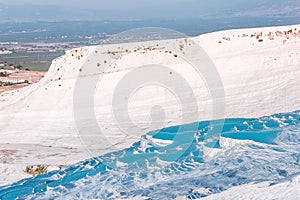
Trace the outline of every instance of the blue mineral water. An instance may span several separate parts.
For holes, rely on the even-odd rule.
[[[276,184],[287,181],[300,174],[300,110],[295,112],[278,114],[259,118],[247,119],[238,118],[234,119],[225,119],[219,137],[207,136],[207,133],[212,131],[217,123],[206,121],[178,126],[164,128],[158,131],[150,132],[142,137],[129,148],[86,160],[62,170],[22,180],[11,185],[0,187],[0,199],[134,199],[174,199],[178,197],[189,199],[196,199],[224,191],[232,187],[250,183],[258,183],[268,181],[272,184]],[[204,159],[203,147],[209,150],[221,150],[209,160]],[[229,140],[236,141],[232,146],[223,148],[221,144]],[[159,144],[154,141],[162,141],[164,145]]]

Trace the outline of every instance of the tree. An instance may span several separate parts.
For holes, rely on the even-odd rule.
[[[0,72],[0,77],[7,77],[8,76],[7,72]]]
[[[15,65],[15,69],[21,70],[22,66],[21,65],[17,65],[16,67]]]

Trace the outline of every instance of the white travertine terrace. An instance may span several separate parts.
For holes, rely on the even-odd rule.
[[[0,185],[8,184],[31,175],[24,173],[25,166],[43,164],[56,169],[60,165],[70,165],[82,160],[92,157],[85,149],[78,134],[73,114],[73,97],[75,82],[79,72],[84,69],[83,64],[91,52],[95,51],[96,47],[84,47],[68,51],[64,56],[54,60],[46,76],[39,82],[19,91],[9,92],[0,95]],[[293,26],[232,30],[224,31],[202,35],[192,39],[204,49],[213,61],[222,79],[225,92],[225,117],[258,117],[277,113],[294,111],[300,109],[300,25]],[[141,135],[148,131],[149,111],[152,104],[159,104],[166,110],[166,126],[181,124],[180,106],[172,94],[157,86],[150,86],[137,91],[130,97],[129,110],[131,119],[141,126],[143,131],[134,136],[128,135],[120,132],[111,112],[111,97],[118,81],[131,69],[153,63],[165,65],[180,73],[193,88],[195,96],[199,99],[198,103],[199,121],[211,119],[212,115],[211,99],[204,82],[195,73],[189,64],[169,53],[161,52],[159,48],[150,51],[146,45],[159,45],[162,41],[135,43],[103,46],[99,55],[105,55],[109,50],[118,47],[129,49],[130,53],[124,56],[115,54],[116,60],[112,67],[104,74],[100,84],[96,87],[95,100],[95,113],[110,143],[98,147],[99,154],[105,153],[130,146]]]

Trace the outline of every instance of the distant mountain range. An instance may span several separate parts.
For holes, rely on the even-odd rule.
[[[295,17],[299,17],[300,15],[300,0],[295,0],[291,1],[287,0],[288,1],[284,1],[277,3],[265,3],[258,5],[254,8],[246,10],[240,11],[233,14],[236,16],[270,16]]]
[[[81,21],[92,20],[124,20],[137,19],[154,18],[158,19],[163,18],[179,18],[184,17],[199,18],[203,17],[208,18],[248,16],[259,16],[294,17],[300,17],[300,0],[288,1],[275,1],[273,2],[265,1],[268,3],[262,3],[257,5],[246,7],[237,7],[231,8],[228,6],[225,8],[218,8],[209,10],[201,9],[201,5],[193,11],[187,11],[183,14],[181,13],[184,8],[178,5],[170,5],[167,12],[162,8],[155,8],[156,13],[153,13],[153,8],[145,11],[137,10],[108,10],[76,9],[69,7],[37,5],[8,5],[0,4],[0,22],[16,22],[49,21],[72,21],[77,20]]]

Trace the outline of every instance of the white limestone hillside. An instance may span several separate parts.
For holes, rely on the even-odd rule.
[[[143,85],[129,96],[129,115],[133,122],[141,127],[141,131],[132,133],[121,132],[112,112],[112,98],[116,88],[121,79],[132,70],[152,64],[164,65],[176,72],[190,85],[197,100],[198,110],[191,108],[187,113],[197,112],[199,116],[196,120],[214,119],[212,100],[206,84],[189,64],[174,52],[167,51],[163,46],[171,41],[155,41],[140,43],[106,45],[101,47],[83,47],[69,51],[63,56],[54,60],[46,76],[38,83],[17,91],[11,91],[0,96],[0,185],[7,184],[28,176],[24,171],[26,166],[43,164],[49,166],[69,165],[87,158],[130,146],[139,136],[154,128],[149,125],[152,119],[149,114],[153,105],[161,105],[165,112],[166,119],[163,126],[170,126],[182,123],[182,117],[181,106],[174,94],[167,89],[156,85]],[[206,34],[191,39],[204,49],[213,61],[222,80],[225,94],[225,117],[257,117],[282,112],[288,112],[300,109],[300,81],[300,25],[293,26],[234,30]],[[104,135],[98,137],[99,147],[92,146],[94,154],[90,154],[82,143],[74,117],[74,91],[78,77],[96,79],[100,76],[102,66],[106,64],[107,60],[112,60],[110,68],[101,74],[102,78],[95,88],[94,105],[95,115]],[[89,58],[91,54],[98,55],[96,64]],[[89,127],[89,115],[84,120],[83,126]],[[99,74],[93,70],[89,73],[91,67],[99,70]],[[181,90],[178,95],[184,96],[186,91]],[[191,114],[187,122],[195,121]],[[90,127],[91,134],[97,130]],[[81,76],[83,72],[85,77]],[[120,113],[125,111],[116,111]]]

